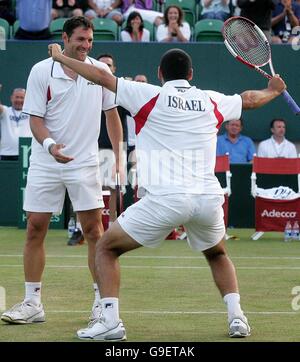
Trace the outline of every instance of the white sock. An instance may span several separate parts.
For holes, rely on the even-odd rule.
[[[228,314],[228,320],[229,322],[236,317],[240,317],[244,315],[240,305],[240,295],[237,293],[230,293],[226,295],[225,295],[223,299],[227,306]]]
[[[93,286],[95,294],[94,304],[100,304],[100,300],[101,300],[99,289],[97,283],[93,283]]]
[[[117,298],[111,297],[109,298],[102,298],[101,301],[102,313],[105,320],[108,324],[113,326],[117,324],[119,321],[119,299]]]
[[[33,304],[36,305],[40,305],[41,301],[41,287],[42,283],[40,282],[25,282],[25,297],[24,302],[28,302]]]

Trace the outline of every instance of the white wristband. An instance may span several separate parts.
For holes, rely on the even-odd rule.
[[[50,146],[52,146],[52,145],[57,143],[51,138],[48,138],[44,139],[43,143],[43,147],[45,150],[47,152],[51,154],[50,151]]]

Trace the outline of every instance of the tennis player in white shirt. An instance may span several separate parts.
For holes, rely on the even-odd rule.
[[[25,299],[2,314],[1,318],[4,322],[14,324],[45,322],[45,314],[41,299],[42,277],[45,265],[45,253],[44,242],[52,213],[61,213],[67,189],[74,210],[79,217],[85,238],[88,244],[88,261],[89,269],[94,281],[93,286],[95,296],[90,319],[97,319],[100,314],[100,298],[95,276],[95,247],[103,232],[101,209],[103,205],[98,155],[98,136],[100,131],[101,111],[105,112],[111,140],[116,156],[117,165],[119,158],[118,148],[122,138],[122,128],[115,102],[115,96],[111,91],[85,79],[69,68],[48,58],[34,65],[29,75],[23,111],[30,115],[30,124],[33,135],[31,155],[23,208],[27,211],[27,235],[24,249]],[[64,24],[62,37],[64,42],[64,52],[66,56],[91,64],[110,72],[108,65],[87,56],[93,45],[93,25],[88,19],[79,16],[68,19]]]
[[[118,258],[124,253],[142,246],[157,247],[176,226],[184,225],[188,243],[192,249],[203,252],[211,268],[215,282],[227,306],[230,337],[245,337],[250,335],[250,327],[240,305],[240,297],[235,269],[225,250],[224,241],[225,230],[222,207],[224,199],[221,187],[214,174],[214,169],[216,154],[216,134],[222,122],[239,118],[243,109],[251,109],[260,107],[280,95],[286,87],[284,81],[277,75],[270,80],[266,89],[255,91],[245,91],[240,95],[226,96],[220,93],[198,89],[189,83],[193,76],[192,62],[190,56],[181,49],[171,49],[162,56],[158,70],[158,75],[163,87],[148,84],[129,81],[114,76],[105,71],[84,63],[65,57],[61,52],[60,46],[56,44],[48,46],[53,59],[67,66],[91,81],[101,85],[116,93],[116,102],[130,111],[136,121],[136,146],[138,162],[139,186],[145,189],[146,195],[138,202],[126,209],[97,243],[96,254],[97,279],[100,286],[102,314],[98,321],[77,332],[78,338],[87,339],[119,341],[126,339],[125,327],[119,317],[119,300],[120,272]]]

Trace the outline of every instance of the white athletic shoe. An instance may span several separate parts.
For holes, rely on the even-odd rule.
[[[240,317],[237,317],[231,320],[231,321],[229,324],[229,336],[232,338],[240,338],[250,336],[250,332],[251,330],[246,317],[244,316]]]
[[[102,315],[100,318],[89,323],[88,327],[84,329],[77,330],[77,336],[81,339],[88,339],[102,341],[122,341],[126,340],[126,332],[122,321],[121,320],[113,327],[109,327]]]
[[[12,308],[2,314],[1,320],[7,323],[14,324],[28,324],[32,323],[45,322],[45,315],[42,303],[37,306],[28,302],[23,302],[13,306]]]
[[[91,321],[93,321],[99,319],[101,315],[102,309],[100,302],[94,302],[91,313],[89,319]]]

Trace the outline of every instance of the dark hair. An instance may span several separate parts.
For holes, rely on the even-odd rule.
[[[139,28],[139,31],[142,31],[144,27],[144,22],[142,17],[139,12],[134,11],[130,13],[127,19],[126,26],[124,29],[126,31],[131,34],[133,30],[132,25],[131,27],[131,22],[134,18],[139,17],[141,21],[141,24]]]
[[[190,56],[184,51],[180,49],[172,49],[163,54],[160,63],[160,68],[164,81],[167,81],[179,79],[187,79],[190,71],[192,67],[192,61]]]
[[[63,32],[65,32],[69,38],[70,38],[73,33],[74,29],[81,27],[85,29],[92,29],[94,32],[94,27],[92,22],[86,18],[82,16],[77,16],[69,19],[65,21],[63,28]]]
[[[175,8],[177,9],[179,13],[179,17],[177,22],[179,26],[181,26],[184,19],[184,13],[182,9],[179,6],[175,5],[171,5],[167,7],[164,12],[164,22],[167,27],[169,24],[168,15],[168,11],[169,13],[170,8]]]
[[[272,120],[270,124],[270,128],[273,128],[274,127],[274,123],[277,121],[282,122],[286,125],[286,121],[283,119],[280,118],[276,118]]]
[[[109,58],[113,60],[114,62],[114,59],[112,55],[108,53],[106,53],[98,55],[96,59],[99,60],[100,58],[104,58],[105,56],[105,58]]]

